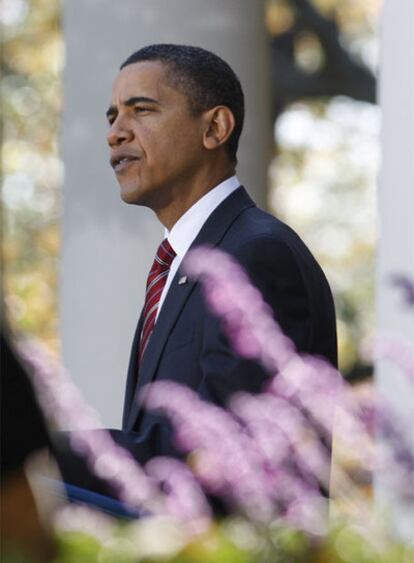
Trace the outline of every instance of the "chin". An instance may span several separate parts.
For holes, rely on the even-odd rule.
[[[159,189],[157,190],[152,187],[132,185],[121,185],[120,194],[122,201],[128,204],[147,207],[154,210],[160,207],[160,204],[165,203],[165,194],[163,189]]]
[[[145,205],[142,195],[136,188],[134,189],[122,188],[121,186],[120,195],[121,198],[125,203],[130,204],[141,205]]]

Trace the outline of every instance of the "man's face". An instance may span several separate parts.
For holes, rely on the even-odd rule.
[[[164,65],[157,61],[146,61],[128,65],[120,71],[114,83],[110,107],[107,113],[110,129],[107,136],[111,154],[111,162],[121,189],[121,197],[125,202],[147,206],[155,210],[170,203],[180,192],[190,185],[192,176],[199,165],[203,154],[202,140],[204,124],[202,116],[193,116],[190,111],[188,102],[185,95],[169,85]]]

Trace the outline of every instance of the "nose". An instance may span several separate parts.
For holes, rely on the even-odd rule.
[[[112,124],[107,134],[107,142],[110,147],[118,146],[130,141],[133,137],[133,133],[127,125],[127,124],[122,122],[118,117]]]

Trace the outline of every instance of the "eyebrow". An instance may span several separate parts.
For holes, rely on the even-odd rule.
[[[131,97],[122,103],[122,105],[129,107],[133,106],[138,103],[152,103],[158,105],[161,103],[154,99],[148,97],[142,96],[133,96],[135,97]],[[117,108],[114,106],[110,106],[106,113],[106,116],[108,119],[113,116],[117,114],[118,112]]]

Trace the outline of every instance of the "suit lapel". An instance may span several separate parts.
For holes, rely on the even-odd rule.
[[[132,395],[128,399],[128,414],[124,409],[124,427],[126,425],[126,430],[132,430],[142,407],[142,396],[139,401],[137,398],[142,387],[153,380],[169,335],[181,311],[197,283],[191,280],[186,283],[179,283],[184,274],[179,269],[173,280],[150,338],[139,369],[138,383],[135,390],[136,375],[132,375],[131,370],[137,373],[137,360],[131,358],[128,375],[128,383],[133,379],[134,385],[127,385],[127,391]],[[244,210],[255,205],[243,187],[239,187],[215,209],[203,226],[190,248],[208,244],[214,246],[218,245],[231,225]],[[135,336],[132,354],[137,358],[138,354],[138,345],[140,333],[140,322]]]
[[[127,375],[127,379],[125,393],[123,410],[122,429],[126,430],[130,416],[130,411],[136,388],[138,369],[139,345],[143,324],[143,311],[141,311],[140,317],[138,322],[133,341],[130,356]]]

